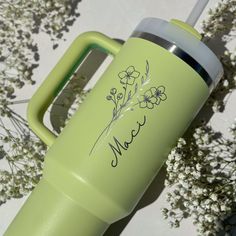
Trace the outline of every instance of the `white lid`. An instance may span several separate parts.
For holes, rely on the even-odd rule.
[[[201,41],[195,36],[191,33],[177,25],[158,18],[145,18],[139,23],[134,32],[143,32],[151,34],[157,36],[170,42],[177,46],[189,55],[205,69],[212,81],[213,85],[212,87],[216,86],[223,74],[223,69],[222,65],[214,53]]]

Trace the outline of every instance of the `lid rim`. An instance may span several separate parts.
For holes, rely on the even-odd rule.
[[[223,67],[220,61],[211,49],[198,39],[190,33],[178,26],[168,22],[168,21],[157,18],[152,17],[148,17],[143,19],[137,26],[133,32],[137,32],[148,33],[161,38],[177,46],[190,56],[207,71],[208,75],[212,79],[213,89],[217,85],[219,81],[223,74]],[[134,35],[132,33],[131,37]]]
[[[131,36],[131,38],[140,38],[146,40],[147,40],[160,46],[165,49],[182,60],[191,67],[199,74],[206,84],[211,92],[213,90],[214,86],[214,82],[213,80],[203,66],[199,64],[196,60],[183,50],[174,43],[168,41],[156,35],[151,34],[146,32],[134,31]]]

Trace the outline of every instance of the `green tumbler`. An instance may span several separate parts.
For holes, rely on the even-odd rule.
[[[29,125],[38,137],[50,147],[45,158],[45,165],[42,178],[6,232],[4,236],[95,236],[102,235],[109,225],[126,216],[132,211],[161,167],[171,149],[182,135],[198,112],[219,80],[223,73],[222,66],[215,55],[201,40],[201,35],[186,23],[176,20],[166,21],[154,18],[146,18],[140,23],[127,41],[122,45],[102,34],[95,32],[84,33],[75,40],[32,98],[28,107],[28,117]],[[57,138],[43,123],[44,113],[87,54],[94,48],[104,51],[114,57],[107,69]]]

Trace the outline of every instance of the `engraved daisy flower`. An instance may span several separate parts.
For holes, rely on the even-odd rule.
[[[136,71],[134,67],[135,66],[129,66],[126,70],[119,73],[118,75],[120,79],[120,82],[123,84],[128,85],[126,84],[133,85],[137,77],[138,78],[140,74],[140,72]]]
[[[157,87],[152,87],[148,90],[141,96],[143,97],[141,101],[139,101],[139,106],[140,108],[144,108],[153,109],[155,104],[156,105],[157,105],[162,101],[166,100],[167,98],[166,94],[164,93],[165,89],[165,87],[164,86],[161,86]]]
[[[150,88],[150,90],[152,94],[157,100],[155,104],[157,105],[161,102],[159,101],[163,101],[167,99],[167,97],[165,93],[164,94],[165,90],[165,87],[164,86],[160,86],[156,88],[157,87],[154,87]]]
[[[139,101],[139,106],[140,108],[144,108],[153,109],[154,108],[154,104],[156,104],[157,100],[157,99],[153,94],[150,88],[149,90],[147,90],[144,94],[143,96],[142,94],[142,99],[143,100]]]

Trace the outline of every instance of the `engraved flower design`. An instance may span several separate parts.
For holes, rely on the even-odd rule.
[[[125,71],[121,71],[118,75],[120,79],[120,82],[123,84],[128,85],[126,84],[130,85],[133,85],[137,77],[138,78],[140,74],[140,72],[136,71],[134,67],[135,66],[129,66]]]
[[[164,94],[165,90],[165,87],[163,86],[158,86],[157,88],[155,87],[150,88],[151,92],[153,95],[153,96],[157,98],[156,106],[157,105],[161,102],[159,101],[163,101],[167,99],[167,97],[165,93]]]
[[[114,122],[118,122],[119,118],[123,117],[126,112],[130,111],[134,111],[135,107],[152,109],[158,105],[162,101],[167,99],[165,92],[165,87],[161,85],[157,87],[150,87],[144,90],[149,83],[150,79],[150,71],[149,62],[147,59],[144,73],[141,73],[135,69],[135,67],[131,65],[127,67],[123,70],[118,73],[118,76],[120,84],[120,88],[112,87],[109,93],[106,98],[109,102],[113,103],[112,115],[111,119],[104,129],[101,132],[98,136],[90,150],[89,155],[92,155],[95,149],[97,144],[102,137],[110,130]],[[142,95],[138,95],[140,91],[144,91]]]
[[[153,95],[151,91],[151,89],[147,90],[142,97],[143,97],[141,101],[139,101],[139,106],[140,108],[144,108],[153,109],[154,108],[154,104],[157,102],[157,98],[154,96]]]
[[[142,95],[142,98],[139,102],[139,106],[140,108],[144,108],[153,109],[155,105],[159,105],[160,101],[163,101],[167,99],[167,97],[165,93],[165,88],[164,86],[161,86],[157,87],[152,87],[143,94],[145,95]]]

